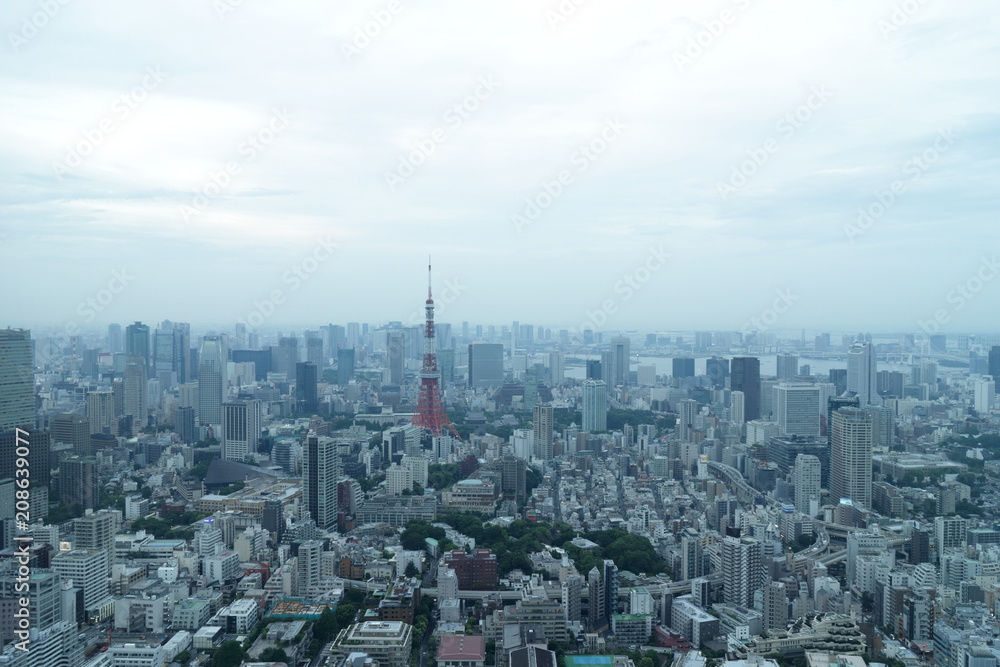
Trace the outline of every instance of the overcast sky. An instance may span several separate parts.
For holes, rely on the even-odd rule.
[[[419,319],[430,252],[442,320],[578,327],[589,322],[610,330],[743,329],[756,317],[768,328],[917,332],[935,316],[944,332],[996,332],[998,162],[999,20],[994,2],[729,0],[721,1],[586,2],[379,0],[351,3],[212,0],[66,2],[4,1],[0,63],[0,245],[4,266],[0,326],[178,320],[204,324],[261,323],[262,328],[330,322]]]

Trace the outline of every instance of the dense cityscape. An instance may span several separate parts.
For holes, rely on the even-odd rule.
[[[996,665],[1000,587],[1000,455],[995,378],[1000,372],[1000,336],[819,335],[786,339],[766,331],[642,332],[436,322],[430,283],[422,325],[347,323],[278,332],[234,327],[199,331],[182,322],[116,324],[71,336],[14,328],[0,329],[0,486],[4,548],[0,574],[4,665],[120,666],[267,664],[352,667],[572,667],[597,664],[618,667],[786,666],[990,667]]]
[[[433,0],[171,0],[4,0],[0,20],[0,264],[0,667],[1000,667],[1000,361],[997,155],[1000,84],[997,1],[687,0]]]

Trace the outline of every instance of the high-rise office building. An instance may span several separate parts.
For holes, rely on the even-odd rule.
[[[140,429],[146,426],[148,415],[147,366],[141,355],[129,356],[126,362],[124,377],[124,410],[123,414],[132,416],[135,427]]]
[[[977,412],[984,414],[988,414],[992,408],[995,402],[996,384],[995,380],[987,378],[976,381],[974,392],[974,406]]]
[[[583,384],[582,430],[588,432],[607,431],[608,392],[606,383],[602,380],[586,380]]]
[[[310,516],[319,528],[328,529],[337,525],[338,517],[337,484],[342,474],[342,466],[336,441],[331,438],[313,435],[309,435],[303,453],[303,493],[305,497],[305,504]]]
[[[750,537],[737,537],[728,534],[722,541],[722,561],[724,602],[749,608],[753,607],[754,592],[763,586],[763,569],[761,563],[761,545],[757,539]]]
[[[776,375],[779,380],[788,380],[796,377],[799,373],[798,365],[799,359],[798,355],[792,354],[777,354],[776,361]]]
[[[871,507],[872,461],[872,448],[873,426],[871,413],[858,408],[841,408],[832,413],[830,491],[833,499],[848,499],[867,508]]]
[[[726,358],[715,356],[706,359],[706,375],[714,388],[725,388],[727,378],[730,378],[730,361]],[[743,390],[742,387],[731,386],[731,388],[736,389]]]
[[[36,418],[32,349],[30,331],[26,329],[0,329],[0,432],[20,427],[34,427]]]
[[[295,365],[299,360],[299,342],[298,338],[292,337],[280,337],[278,346],[272,348],[272,367],[275,372],[282,373],[290,380],[294,378]]]
[[[858,397],[861,408],[870,405],[881,405],[881,399],[877,391],[877,356],[873,345],[869,342],[859,342],[854,343],[849,350],[847,356],[847,392],[853,392]]]
[[[114,411],[114,396],[112,391],[87,392],[85,399],[87,416],[89,424],[89,433],[112,433],[116,423],[117,416]]]
[[[256,452],[261,429],[261,405],[258,399],[243,401],[229,402],[222,404],[221,439],[221,458],[241,462],[248,456]]]
[[[508,455],[503,457],[499,460],[501,475],[501,491],[506,494],[511,494],[517,503],[521,503],[526,501],[526,480],[527,462],[522,458]],[[535,418],[536,425],[545,419],[545,415],[541,415]],[[537,408],[547,406],[535,406]]]
[[[630,370],[630,339],[625,336],[619,336],[611,339],[610,357],[611,363],[606,384],[610,387],[622,386],[630,384],[629,372]]]
[[[1000,346],[994,345],[989,349],[987,365],[988,374],[996,381],[1000,381]]]
[[[678,357],[672,359],[672,377],[679,378],[695,377],[695,362],[694,358],[686,357]]]
[[[687,440],[688,434],[688,429],[694,429],[698,410],[698,406],[697,401],[690,399],[682,399],[677,402],[677,408],[678,420],[677,425],[679,437],[683,440]]]
[[[406,354],[406,336],[404,331],[400,330],[391,330],[386,333],[386,361],[385,365],[388,370],[388,384],[399,385],[403,383],[405,366],[404,365]]]
[[[138,321],[126,327],[125,344],[125,349],[126,357],[141,357],[149,370],[151,367],[150,331],[149,326]]]
[[[86,453],[90,443],[90,427],[89,420],[82,415],[71,413],[62,413],[53,417],[50,422],[50,437],[53,442],[72,444],[75,453]]]
[[[552,405],[534,405],[533,412],[534,446],[534,454],[537,459],[544,460],[549,460],[553,458],[554,452],[553,432],[554,424],[554,411]]]
[[[745,394],[741,391],[732,391],[730,398],[730,422],[741,426],[746,421],[745,416]]]
[[[760,419],[761,402],[760,395],[760,360],[755,357],[735,357],[731,360],[730,369],[730,386],[733,391],[742,391],[744,395],[744,414],[746,421]]]
[[[227,343],[225,336],[218,335],[203,337],[199,361],[198,394],[199,403],[198,408],[198,415],[200,423],[208,425],[221,425],[221,407],[228,390],[228,377],[227,373],[228,357]]]
[[[181,442],[187,444],[194,444],[198,439],[197,421],[194,406],[181,406],[176,409],[175,414],[175,430],[179,437]]]
[[[295,387],[296,411],[300,414],[314,414],[318,412],[318,366],[312,362],[298,362],[295,367]]]
[[[504,382],[503,359],[504,347],[500,343],[477,343],[469,344],[468,359],[468,370],[469,386],[473,388],[499,386]]]
[[[525,371],[524,400],[524,406],[525,410],[533,410],[538,403],[538,392],[539,380],[538,375],[539,371],[538,367],[533,366]]]
[[[327,364],[324,352],[324,346],[323,341],[318,332],[307,332],[306,345],[306,361],[314,364],[320,369],[324,368]]]
[[[586,361],[586,375],[585,379],[590,380],[602,380],[603,371],[602,366],[602,361],[594,359]]]
[[[795,459],[793,476],[794,490],[794,502],[796,510],[809,516],[813,516],[813,502],[818,511],[822,477],[822,466],[818,457],[808,454],[798,454]]]
[[[564,354],[561,352],[551,352],[549,355],[549,375],[552,386],[560,386],[565,383],[564,366]]]
[[[337,350],[337,371],[338,385],[343,386],[347,386],[354,377],[355,367],[355,350],[352,348],[342,348]]]
[[[99,485],[97,463],[96,458],[92,456],[74,456],[63,459],[59,464],[60,477],[59,481],[60,499],[63,504],[79,504],[85,509],[94,509],[99,499]]]
[[[803,383],[780,383],[774,390],[778,426],[780,435],[820,436],[820,390],[816,385]]]
[[[112,354],[118,353],[124,351],[123,340],[123,334],[121,325],[116,323],[108,324],[108,330],[106,339],[107,351]]]
[[[172,323],[166,322],[152,333],[152,358],[150,372],[150,377],[167,379],[168,383],[165,388],[169,389],[177,381],[174,366],[174,339]]]

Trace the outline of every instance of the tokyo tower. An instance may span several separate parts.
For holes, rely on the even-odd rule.
[[[432,436],[442,436],[447,428],[460,441],[461,437],[447,415],[442,400],[440,388],[440,375],[437,364],[435,341],[434,314],[434,304],[431,292],[431,266],[429,258],[428,269],[428,295],[425,305],[426,319],[424,337],[424,348],[417,408],[411,424],[428,429]]]

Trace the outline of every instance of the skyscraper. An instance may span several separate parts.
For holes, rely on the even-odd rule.
[[[86,397],[86,410],[89,423],[89,433],[112,433],[116,419],[114,408],[113,391],[100,391],[98,392],[87,392]]]
[[[483,343],[476,342],[469,345],[468,358],[468,370],[469,386],[473,388],[498,386],[504,382],[503,359],[503,344]]]
[[[124,415],[131,415],[135,426],[140,429],[146,426],[148,414],[147,366],[144,359],[140,356],[128,356],[126,363],[124,377]]]
[[[276,351],[276,357],[275,361],[272,365],[275,371],[284,374],[290,380],[294,377],[295,369],[295,365],[299,360],[298,343],[298,339],[293,337],[281,337]]]
[[[988,378],[979,380],[975,383],[974,406],[976,411],[982,414],[988,414],[992,408],[995,401],[995,391],[996,385],[995,380]]]
[[[695,376],[695,362],[694,358],[686,357],[678,357],[673,359],[672,360],[672,376],[676,378],[686,378]]]
[[[221,440],[221,458],[241,462],[249,455],[256,452],[261,428],[261,408],[259,400],[222,403]]]
[[[565,382],[564,371],[564,354],[561,352],[551,352],[549,355],[549,369],[552,386],[560,386]]]
[[[816,385],[801,383],[780,383],[774,390],[778,426],[780,435],[820,436],[820,390]]]
[[[353,379],[355,370],[355,350],[352,348],[342,348],[337,350],[337,371],[338,385],[345,386],[349,384],[351,379]]]
[[[126,357],[133,357],[137,356],[143,359],[148,369],[151,368],[150,331],[149,326],[138,321],[126,327],[125,344],[125,349]]]
[[[35,426],[35,407],[34,381],[30,331],[26,329],[8,329],[0,329],[0,432],[20,427]]]
[[[303,489],[306,507],[310,516],[319,528],[328,529],[337,525],[338,517],[337,484],[342,474],[341,461],[337,452],[337,442],[331,438],[309,435],[303,454]]]
[[[607,419],[608,401],[607,384],[602,380],[586,380],[583,384],[582,430],[590,432],[607,431]]]
[[[990,348],[987,365],[989,375],[996,381],[1000,381],[1000,346],[995,345]]]
[[[871,507],[873,418],[871,413],[859,408],[841,408],[832,413],[830,491],[834,501],[841,499],[848,499],[867,508]]]
[[[629,385],[630,355],[630,339],[625,336],[619,336],[611,339],[611,368],[607,382],[610,387]]]
[[[722,541],[722,553],[723,587],[724,602],[752,608],[755,591],[763,586],[763,570],[761,564],[761,545],[755,538],[726,535]]]
[[[318,332],[314,332],[314,336],[306,338],[306,361],[313,363],[320,369],[324,368],[327,364],[324,352],[324,346],[323,341]]]
[[[746,422],[745,415],[745,394],[741,391],[732,391],[730,399],[730,420],[733,424],[741,425]]]
[[[227,374],[228,352],[225,337],[220,335],[203,337],[199,361],[198,396],[199,401],[198,410],[198,418],[202,424],[211,425],[221,425],[221,407],[227,393],[228,385]]]
[[[123,342],[122,329],[120,324],[113,323],[108,325],[108,330],[106,343],[108,352],[114,354],[123,351]]]
[[[812,516],[812,502],[815,498],[817,508],[820,496],[822,468],[819,458],[808,454],[798,454],[795,459],[793,476],[794,490],[794,503],[797,511]]]
[[[317,364],[310,362],[299,362],[296,364],[295,385],[296,411],[300,414],[314,414],[318,412],[318,373]]]
[[[405,333],[401,330],[389,330],[386,335],[386,349],[387,359],[385,364],[388,371],[388,384],[401,385],[404,378],[404,366],[406,347]]]
[[[798,375],[798,355],[792,354],[778,354],[776,358],[776,372],[778,380],[786,380],[794,378]]]
[[[877,356],[871,342],[858,342],[853,343],[847,355],[847,391],[856,393],[862,408],[868,405],[881,405],[882,401],[877,392]]]
[[[60,475],[59,480],[60,501],[66,504],[79,504],[85,509],[94,509],[99,499],[99,486],[97,462],[93,456],[73,456],[63,459],[59,464]]]
[[[554,411],[551,405],[534,405],[533,412],[534,454],[537,459],[544,460],[549,460],[553,458],[554,452],[553,441]]]
[[[742,391],[744,395],[744,414],[746,421],[752,421],[760,418],[761,401],[760,396],[760,360],[755,357],[735,357],[731,360],[730,371],[730,386],[733,391]]]

